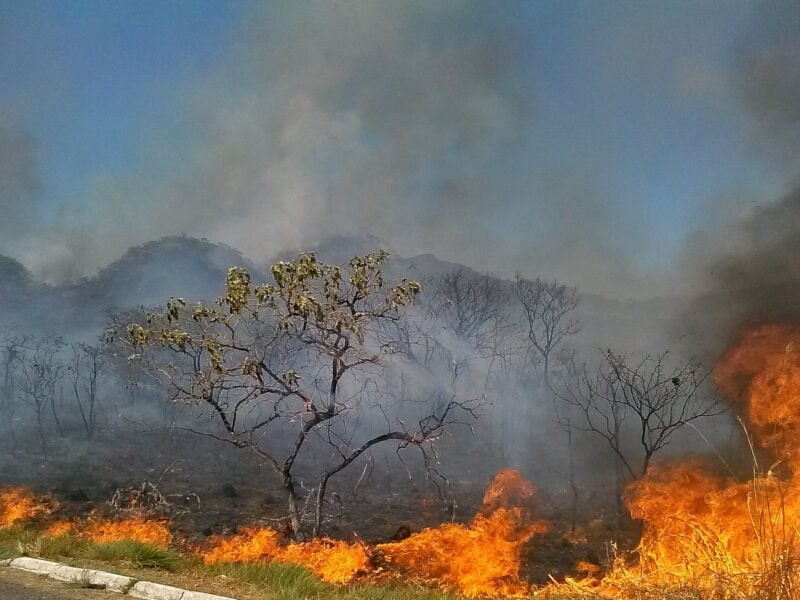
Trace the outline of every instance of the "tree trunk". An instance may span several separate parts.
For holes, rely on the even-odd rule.
[[[284,471],[283,474],[283,485],[288,497],[289,513],[290,522],[293,536],[296,541],[302,541],[303,538],[298,506],[297,505],[297,499],[291,474]]]
[[[574,464],[574,447],[571,428],[568,423],[566,428],[568,443],[569,465],[569,483],[572,495],[571,504],[571,533],[575,535],[576,524],[578,513],[578,505],[579,497],[578,488],[576,482]]]
[[[330,476],[327,471],[324,471],[320,479],[316,497],[314,523],[312,533],[312,537],[320,536],[322,520],[322,511],[326,490],[327,483]]]
[[[36,410],[38,430],[40,441],[40,443],[43,455],[43,460],[47,463],[48,457],[48,450],[46,438],[42,416],[42,410]]]

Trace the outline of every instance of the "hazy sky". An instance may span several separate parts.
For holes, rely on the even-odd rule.
[[[42,277],[56,281],[93,273],[134,245],[169,234],[184,233],[227,242],[258,261],[283,248],[311,244],[328,234],[372,233],[406,256],[427,252],[497,273],[554,276],[585,289],[618,296],[682,293],[694,285],[710,240],[726,244],[726,226],[782,199],[800,176],[800,2],[690,1],[395,1],[255,2],[240,0],[122,0],[72,1],[0,0],[0,252],[17,258]]]

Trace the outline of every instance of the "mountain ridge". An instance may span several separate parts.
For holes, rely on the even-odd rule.
[[[295,257],[298,251],[310,251],[326,262],[342,263],[357,255],[383,248],[391,251],[390,245],[372,235],[359,236],[333,236],[315,245],[282,252],[269,261],[258,264],[233,247],[204,239],[185,236],[169,236],[133,247],[94,275],[68,284],[50,286],[36,280],[25,267],[13,259],[0,256],[0,301],[3,309],[0,315],[0,325],[20,327],[26,324],[43,333],[56,331],[65,335],[98,336],[109,311],[141,306],[158,309],[169,297],[181,297],[189,301],[212,301],[224,292],[225,277],[230,266],[247,267],[255,281],[266,281],[269,264]],[[609,336],[637,339],[637,331],[648,328],[661,330],[674,320],[685,303],[665,299],[643,302],[611,299],[592,294],[583,294],[576,315],[586,324],[584,336],[589,346],[605,345]],[[456,269],[463,269],[475,276],[477,271],[463,264],[442,260],[428,253],[409,257],[393,255],[385,269],[388,280],[406,277],[426,281]]]

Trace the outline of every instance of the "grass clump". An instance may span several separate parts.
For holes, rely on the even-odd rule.
[[[29,556],[47,558],[72,557],[80,556],[88,544],[71,533],[55,537],[43,536],[41,532],[26,525],[19,524],[6,528],[0,529],[0,559],[10,558],[20,556]]]
[[[0,529],[0,559],[4,559],[19,556],[18,545],[20,538],[26,534],[26,528],[21,525],[14,525]]]
[[[462,596],[440,590],[413,586],[406,584],[355,584],[339,590],[336,600],[461,600]]]
[[[440,590],[411,585],[405,582],[369,583],[354,583],[341,586],[324,583],[310,571],[302,566],[276,561],[267,562],[235,563],[220,563],[202,567],[209,576],[223,576],[237,582],[244,583],[269,592],[269,597],[278,600],[295,600],[299,598],[313,598],[319,600],[464,600],[461,596]]]
[[[47,558],[70,558],[82,556],[85,552],[89,543],[72,534],[65,534],[56,537],[42,536],[38,542],[39,548],[38,555]]]
[[[89,544],[82,555],[89,559],[111,562],[128,562],[140,567],[157,568],[172,572],[178,570],[183,564],[181,557],[171,551],[162,549],[156,546],[132,540],[121,540],[112,542]]]
[[[273,561],[268,562],[236,563],[220,563],[204,567],[210,575],[227,577],[237,581],[253,585],[260,588],[267,588],[275,592],[276,597],[280,599],[287,599],[320,597],[332,597],[335,588],[321,581],[308,570],[298,565]]]

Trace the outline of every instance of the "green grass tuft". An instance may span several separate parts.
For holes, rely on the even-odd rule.
[[[211,574],[217,576],[222,575],[235,580],[261,587],[268,588],[275,593],[276,598],[286,600],[299,598],[326,597],[334,588],[322,582],[309,571],[297,565],[272,561],[264,563],[227,563],[211,565],[204,568]]]
[[[39,534],[28,526],[23,524],[16,524],[9,527],[0,529],[0,559],[10,558],[33,553],[37,548],[37,544],[40,537]]]
[[[462,597],[440,590],[430,589],[422,587],[415,587],[405,584],[385,584],[381,585],[365,584],[355,584],[341,589],[337,595],[337,600],[458,600]]]
[[[131,540],[121,540],[113,542],[87,545],[83,554],[86,558],[103,561],[118,561],[129,562],[139,567],[158,568],[170,571],[176,571],[184,564],[180,556],[170,551],[161,549],[153,545]]]
[[[55,559],[60,558],[69,558],[83,556],[89,543],[81,539],[70,533],[55,537],[42,537],[39,543],[39,550],[38,555],[42,557]]]
[[[383,584],[353,584],[341,586],[330,585],[322,582],[308,570],[298,565],[276,562],[240,563],[218,564],[204,567],[207,573],[212,576],[222,575],[233,580],[253,585],[270,592],[269,597],[278,600],[295,600],[299,598],[323,600],[463,600],[460,596],[443,591],[405,584],[400,582]]]

